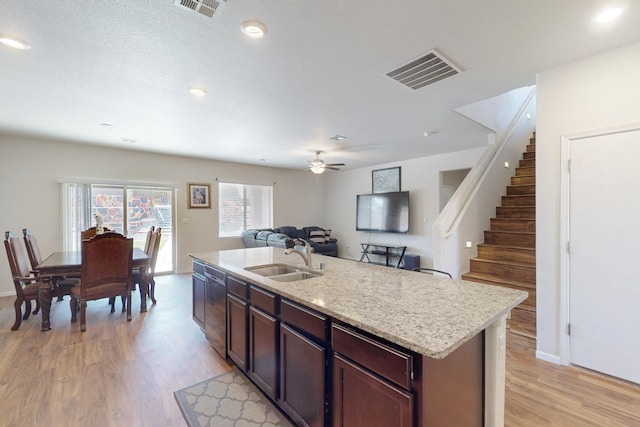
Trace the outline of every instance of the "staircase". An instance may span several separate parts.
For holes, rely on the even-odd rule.
[[[535,242],[536,237],[535,202],[535,131],[513,177],[500,206],[496,207],[496,217],[490,219],[490,229],[484,231],[484,243],[478,245],[477,257],[470,260],[470,272],[462,275],[461,279],[523,290],[529,293],[529,297],[513,310],[507,324],[512,332],[536,339],[536,265]]]

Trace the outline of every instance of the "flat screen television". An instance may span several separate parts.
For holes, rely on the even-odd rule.
[[[409,191],[397,192],[366,194],[357,195],[356,230],[361,231],[376,232],[405,233],[409,233]]]

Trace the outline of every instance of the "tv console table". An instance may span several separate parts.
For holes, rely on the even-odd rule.
[[[389,266],[393,266],[390,262],[397,257],[394,268],[398,268],[403,264],[403,260],[407,247],[407,246],[390,245],[371,243],[360,243],[362,250],[362,255],[359,262],[366,262]],[[371,261],[369,257],[369,254],[385,256],[385,263]]]

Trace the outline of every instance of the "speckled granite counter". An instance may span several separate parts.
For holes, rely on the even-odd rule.
[[[511,309],[527,298],[526,292],[465,281],[459,281],[336,258],[313,255],[313,266],[317,268],[320,261],[325,264],[325,270],[318,271],[324,276],[294,282],[279,282],[247,271],[243,267],[275,263],[301,265],[302,260],[297,254],[284,255],[283,249],[266,247],[190,254],[193,258],[218,267],[247,281],[342,321],[423,355],[434,358],[443,358],[497,320],[504,317]]]

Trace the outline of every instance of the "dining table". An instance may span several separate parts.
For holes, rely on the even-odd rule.
[[[50,286],[41,287],[39,291],[39,299],[42,316],[42,323],[41,330],[46,331],[50,329],[50,308],[53,297],[69,294],[69,288],[62,285],[58,286],[56,278],[80,278],[82,265],[82,251],[62,251],[60,252],[55,252],[41,262],[36,268],[39,277],[48,277],[52,278]],[[140,289],[141,303],[140,312],[147,312],[146,302],[149,286],[149,267],[151,259],[142,249],[133,247],[132,256],[132,265],[134,270],[140,270]]]

